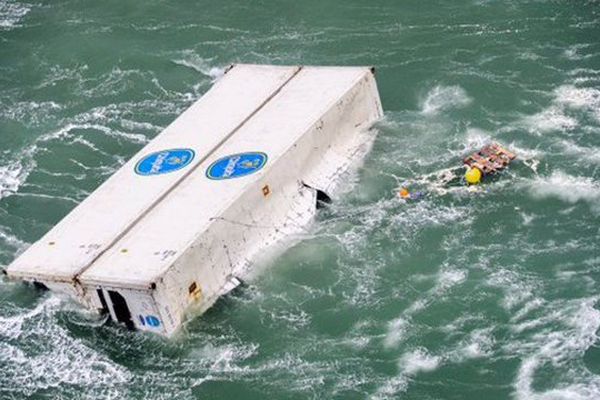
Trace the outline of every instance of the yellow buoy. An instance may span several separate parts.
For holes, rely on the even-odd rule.
[[[481,180],[482,175],[481,171],[477,168],[470,168],[466,171],[465,176],[465,178],[468,184],[478,184]]]
[[[400,197],[405,199],[410,197],[410,195],[409,191],[405,188],[401,188],[401,189],[398,194],[399,194]]]

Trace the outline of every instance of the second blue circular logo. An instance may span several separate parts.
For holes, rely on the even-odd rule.
[[[190,149],[169,149],[149,154],[142,159],[135,165],[135,172],[140,175],[146,176],[162,174],[172,172],[181,169],[190,164],[195,155],[194,151]]]
[[[253,173],[263,168],[267,161],[267,154],[260,152],[247,152],[245,153],[239,153],[220,158],[211,164],[206,171],[206,175],[209,179],[220,180],[235,178],[245,176]]]

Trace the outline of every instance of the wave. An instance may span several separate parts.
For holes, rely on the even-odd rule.
[[[442,361],[440,357],[432,355],[424,348],[419,348],[406,353],[401,356],[398,362],[399,368],[407,375],[414,375],[420,372],[429,372],[434,370],[439,366]]]
[[[467,277],[467,271],[445,267],[437,274],[435,285],[426,292],[421,294],[418,300],[415,301],[404,310],[399,317],[392,320],[388,323],[386,334],[383,341],[384,347],[389,349],[398,346],[403,339],[408,335],[408,331],[411,326],[412,317],[419,312],[425,309],[434,303],[443,299],[451,288],[464,282]]]
[[[38,150],[38,145],[35,143],[26,147],[20,151],[15,153],[6,161],[4,165],[0,165],[0,199],[11,195],[17,192],[21,186],[26,180],[31,172],[37,165],[34,158],[35,155]]]
[[[0,29],[9,30],[20,26],[20,22],[22,21],[23,17],[29,13],[31,9],[31,5],[9,0],[2,0],[0,3]]]
[[[13,396],[28,397],[41,390],[74,385],[85,388],[88,394],[106,393],[127,382],[131,377],[128,371],[82,341],[73,337],[55,321],[58,312],[63,306],[63,302],[57,295],[43,298],[32,310],[18,309],[7,310],[6,304],[2,308],[0,318],[0,336],[3,340],[0,344],[0,365],[1,369],[0,380],[0,393],[9,387]],[[45,343],[41,348],[38,343]]]
[[[436,86],[429,91],[424,99],[421,103],[421,112],[426,115],[434,115],[447,110],[455,108],[462,108],[467,106],[472,103],[472,98],[468,96],[467,92],[461,87],[456,85],[454,86]]]
[[[600,327],[600,311],[595,308],[598,298],[588,298],[568,301],[555,301],[541,317],[535,320],[537,328],[535,332],[528,335],[525,340],[514,337],[503,349],[506,353],[520,356],[521,361],[514,384],[516,399],[596,399],[600,397],[600,379],[586,368],[580,361],[583,353],[593,346],[597,339],[597,332]],[[536,372],[544,368],[547,375],[549,368],[556,373],[556,379],[552,382],[555,387],[544,390],[536,389],[534,383]]]
[[[7,229],[0,227],[0,240],[2,244],[2,250],[0,250],[2,254],[6,253],[6,248],[8,248],[10,252],[10,256],[18,255],[24,251],[30,244],[24,241],[23,241],[14,235]]]
[[[146,85],[151,82],[162,92],[167,92],[158,82],[155,77],[153,72],[149,71],[144,71],[136,69],[128,69],[124,70],[116,66],[109,72],[105,73],[94,79],[80,79],[78,83],[79,88],[77,93],[90,98],[94,98],[108,96],[113,96],[124,92],[130,89],[139,83]]]
[[[569,175],[561,171],[556,171],[547,177],[538,177],[528,187],[530,194],[535,198],[556,198],[572,204],[582,201],[588,203],[594,212],[600,212],[600,183],[588,177],[576,176]]]
[[[564,153],[568,155],[576,156],[577,160],[584,159],[586,163],[600,164],[600,148],[592,146],[590,147],[586,147],[580,146],[574,142],[570,140],[562,140],[560,143],[564,149]]]
[[[224,75],[225,68],[221,67],[211,66],[212,59],[205,59],[201,57],[193,51],[188,50],[183,52],[182,57],[177,59],[172,60],[173,63],[190,68],[205,75],[205,76],[210,77],[213,82],[219,78]]]
[[[579,87],[572,85],[561,85],[552,92],[552,103],[547,108],[536,114],[524,118],[522,122],[524,126],[529,132],[539,134],[555,131],[571,131],[580,126],[580,115],[573,113],[578,112],[586,116],[589,115],[600,123],[600,90],[595,88]]]
[[[371,399],[384,399],[397,398],[398,393],[406,391],[410,382],[410,379],[419,373],[430,372],[438,368],[443,361],[441,357],[430,354],[428,350],[422,347],[420,347],[404,353],[398,360],[397,365],[400,373],[388,379],[378,387]]]
[[[536,114],[523,118],[523,124],[527,130],[532,133],[539,134],[557,131],[571,131],[579,126],[579,121],[573,117],[566,115],[562,107],[552,106]]]
[[[68,66],[56,65],[50,66],[42,82],[35,87],[35,89],[41,89],[55,86],[60,83],[73,81],[80,86],[86,78],[84,76],[89,69],[88,64],[76,64],[78,65],[67,67]]]
[[[590,109],[591,110],[596,111],[600,104],[600,90],[594,88],[578,87],[571,85],[565,85],[558,87],[555,91],[555,102],[569,107],[576,108]]]
[[[40,139],[40,141],[46,141],[58,138],[59,137],[69,137],[71,132],[71,131],[80,129],[83,130],[93,130],[101,132],[107,136],[120,139],[125,139],[131,142],[141,144],[145,144],[149,141],[147,137],[142,134],[130,133],[114,129],[104,125],[99,124],[81,123],[69,123],[53,133]]]
[[[47,123],[57,117],[53,114],[61,110],[65,107],[64,106],[53,101],[38,102],[32,101],[25,101],[12,104],[3,104],[0,108],[0,117],[4,119],[17,121],[30,126],[34,126]]]
[[[563,54],[565,58],[575,61],[591,58],[596,56],[596,54],[582,54],[582,50],[583,50],[588,48],[592,46],[588,44],[576,44],[578,45],[573,45],[564,50]]]
[[[17,161],[13,161],[6,165],[0,166],[0,199],[8,196],[16,192],[26,179],[35,166],[34,161],[30,159],[22,163]]]
[[[457,349],[447,357],[454,362],[462,362],[466,360],[488,357],[492,356],[495,343],[492,333],[493,327],[476,329],[469,334],[468,338],[460,342]]]
[[[600,80],[600,70],[593,69],[589,68],[576,68],[568,72],[569,76],[573,77],[573,83],[577,85],[578,84],[597,84]]]
[[[85,123],[77,123],[71,122],[56,130],[42,135],[38,137],[30,144],[20,150],[15,152],[0,165],[0,199],[11,195],[17,192],[25,182],[34,169],[37,168],[36,156],[41,152],[48,150],[49,144],[56,141],[73,144],[78,143],[82,144],[96,152],[117,161],[120,165],[124,162],[118,156],[114,156],[107,153],[100,149],[90,141],[85,139],[79,134],[73,134],[72,132],[78,130],[90,130],[100,132],[106,136],[119,140],[123,139],[136,144],[144,144],[148,142],[148,138],[142,134],[124,132],[120,130],[111,128],[103,124]],[[48,174],[61,175],[48,171],[43,171]],[[114,172],[114,165],[109,171]],[[98,171],[103,168],[99,166]]]

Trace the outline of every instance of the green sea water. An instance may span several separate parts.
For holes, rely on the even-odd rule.
[[[344,183],[345,189],[286,250],[258,263],[246,286],[187,324],[179,336],[170,341],[108,325],[68,300],[15,282],[0,281],[0,399],[600,399],[600,240],[600,2],[547,0],[367,1],[347,0],[295,1],[33,1],[0,0],[0,264],[4,266],[43,234],[206,91],[230,63],[375,65],[385,117],[376,124],[377,138],[365,162]],[[493,139],[519,154],[506,173],[472,191],[463,186],[440,188],[437,175],[460,164],[462,157]],[[428,193],[420,202],[402,202],[394,193],[401,184]]]

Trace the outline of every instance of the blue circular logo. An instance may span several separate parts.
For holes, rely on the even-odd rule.
[[[152,327],[156,327],[160,326],[160,320],[156,317],[152,315],[149,315],[145,317],[147,325],[148,325]]]
[[[230,155],[219,159],[212,163],[208,168],[205,175],[210,179],[217,180],[221,180],[235,178],[245,176],[253,173],[263,168],[267,161],[267,154],[260,152],[248,152],[246,153],[242,153]]]
[[[162,174],[175,171],[185,167],[192,161],[195,155],[194,151],[190,149],[170,149],[149,154],[140,160],[135,167],[135,171],[137,174],[145,176]]]

